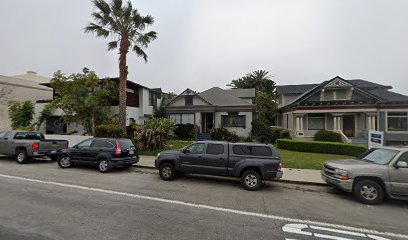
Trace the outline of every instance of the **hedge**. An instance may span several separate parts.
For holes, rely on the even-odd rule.
[[[321,130],[317,132],[314,137],[316,139],[314,139],[315,141],[330,142],[342,142],[342,138],[340,134],[336,132],[329,131],[323,130]]]
[[[353,156],[359,156],[368,150],[364,146],[341,143],[328,142],[308,141],[293,140],[283,139],[278,139],[277,142],[277,148],[285,150],[304,152],[320,153],[335,154]]]
[[[119,138],[124,137],[123,130],[120,126],[113,124],[108,124],[104,125],[98,125],[95,130],[95,136],[93,137],[98,137],[115,138]]]

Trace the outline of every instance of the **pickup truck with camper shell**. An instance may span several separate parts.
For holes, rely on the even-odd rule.
[[[233,143],[213,141],[202,141],[196,142],[179,151],[166,151],[159,153],[155,161],[155,167],[159,169],[159,174],[162,180],[169,181],[173,180],[178,173],[204,174],[207,175],[239,177],[244,188],[248,190],[256,190],[260,188],[263,180],[278,179],[282,178],[281,161],[277,151],[272,145],[268,144],[246,143]]]
[[[368,151],[360,157],[353,159],[335,160],[325,161],[321,174],[324,181],[344,191],[352,193],[358,201],[367,204],[378,204],[387,196],[392,199],[408,200],[408,148],[388,147],[374,148]]]
[[[68,147],[68,141],[64,140],[59,140],[45,139],[44,135],[40,132],[20,131],[2,131],[0,134],[0,155],[14,156],[18,164],[26,163],[29,159],[34,158],[38,158],[49,157],[56,162],[58,155],[59,151]]]

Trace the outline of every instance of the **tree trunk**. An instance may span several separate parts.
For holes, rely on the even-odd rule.
[[[123,134],[127,135],[126,134],[126,111],[127,93],[126,91],[127,87],[127,83],[128,67],[126,64],[126,59],[129,48],[129,42],[127,38],[127,36],[122,36],[120,43],[119,54],[120,52],[119,63],[119,70],[120,74],[119,87],[119,124],[123,129]]]

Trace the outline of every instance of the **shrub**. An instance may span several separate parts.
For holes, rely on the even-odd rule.
[[[115,138],[119,138],[124,137],[123,133],[123,129],[118,125],[112,124],[106,124],[104,125],[98,125],[95,130],[95,136],[93,137],[100,137]]]
[[[179,139],[188,140],[192,140],[195,138],[196,130],[196,126],[193,124],[177,124],[175,127],[174,132],[175,136]]]
[[[251,134],[252,138],[259,142],[275,144],[277,139],[288,138],[289,138],[289,131],[279,128],[273,128],[269,126],[263,121],[259,119],[252,121],[252,127]]]
[[[335,154],[353,156],[358,156],[367,151],[366,147],[360,145],[356,145],[341,143],[328,142],[308,141],[293,140],[283,139],[278,139],[277,142],[277,147],[280,149],[288,150],[292,151],[307,152],[320,153]]]
[[[219,127],[221,128],[214,128],[211,133],[211,139],[213,140],[222,141],[233,142],[237,142],[241,139],[240,138],[235,132],[231,132],[227,129],[223,127]]]
[[[30,126],[33,119],[34,113],[34,106],[32,102],[27,100],[27,101],[20,102],[16,101],[12,101],[8,103],[8,109],[9,117],[11,121],[11,125],[13,129],[21,128],[25,128]]]
[[[314,137],[315,141],[330,142],[342,142],[342,138],[340,134],[335,132],[323,130],[321,130],[317,132]]]
[[[153,118],[146,121],[144,125],[140,125],[136,124],[133,125],[134,131],[134,144],[140,149],[150,150],[151,149],[162,149],[166,147],[166,143],[169,136],[170,132],[174,130],[175,126],[173,122],[166,118]]]

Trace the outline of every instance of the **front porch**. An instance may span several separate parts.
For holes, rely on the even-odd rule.
[[[336,132],[342,135],[343,142],[352,143],[366,143],[369,130],[377,130],[378,126],[378,117],[376,112],[311,112],[307,113],[293,113],[293,126],[292,134],[294,139],[313,140],[316,133],[321,130],[324,130]]]

